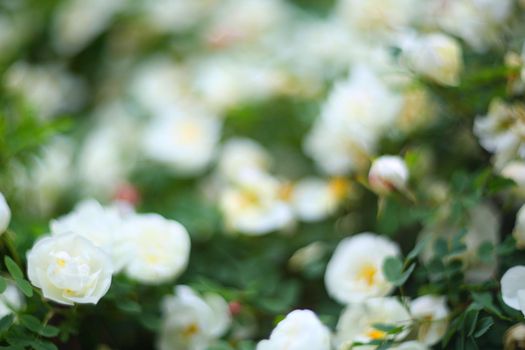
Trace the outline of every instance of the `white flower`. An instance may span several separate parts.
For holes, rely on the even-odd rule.
[[[286,17],[288,8],[283,0],[228,0],[222,2],[220,7],[214,11],[214,17],[211,21],[211,25],[208,31],[209,42],[213,45],[219,47],[228,46],[228,44],[258,40],[263,36],[281,26]]]
[[[402,190],[406,189],[407,184],[409,177],[409,171],[403,159],[398,156],[381,156],[373,162],[368,175],[369,184],[372,189],[379,194],[387,194],[394,190]]]
[[[10,208],[7,203],[3,194],[0,191],[0,234],[1,234],[6,231],[9,225],[11,218],[11,212]]]
[[[88,240],[75,234],[48,236],[38,240],[27,254],[27,266],[28,278],[34,286],[42,289],[44,297],[61,304],[72,305],[76,303],[89,303],[96,304],[106,293],[110,286],[113,269],[111,261],[107,254]]]
[[[279,181],[267,174],[256,171],[244,172],[236,183],[225,188],[220,195],[220,208],[223,214],[227,228],[233,231],[250,235],[261,235],[284,228],[293,222],[293,214],[291,208],[282,196],[282,191],[283,185]]]
[[[182,225],[175,221],[166,219],[159,215],[155,214],[137,214],[126,218],[125,231],[129,241],[130,257],[125,267],[126,274],[131,278],[146,284],[158,284],[170,281],[177,277],[186,267],[189,258],[190,248],[190,238],[187,231]]]
[[[396,256],[400,254],[399,247],[393,242],[385,238],[372,233],[362,233],[351,237],[347,238],[340,242],[328,264],[325,276],[325,284],[329,295],[339,302],[344,304],[352,302],[358,302],[368,298],[386,296],[392,291],[393,285],[387,281],[382,271],[384,262],[387,257]]]
[[[508,104],[498,99],[494,99],[490,104],[487,116],[477,116],[474,125],[474,132],[479,139],[480,143],[486,150],[495,154],[495,164],[496,168],[501,169],[512,160],[516,158],[520,158],[525,159],[525,144],[522,139],[525,132],[525,120],[522,118],[525,113],[525,105],[521,103]]]
[[[334,213],[340,203],[349,193],[349,183],[345,179],[339,178],[335,178],[329,181],[317,178],[306,178],[294,185],[291,197],[291,204],[297,216],[302,220],[308,222],[321,220]]]
[[[0,296],[0,319],[12,313],[21,310],[24,304],[24,301],[18,289],[14,285],[8,284],[4,292]]]
[[[288,314],[275,328],[272,332],[268,340],[263,340],[257,344],[256,350],[300,350],[304,349],[319,350],[330,350],[331,335],[329,329],[321,323],[317,316],[311,310],[295,310]]]
[[[9,68],[6,74],[6,86],[11,91],[21,95],[35,111],[37,115],[45,119],[53,117],[60,113],[69,112],[75,110],[83,104],[86,92],[84,82],[64,69],[65,68],[57,64],[37,65],[31,65],[25,62],[17,62]]]
[[[339,14],[346,22],[349,26],[363,34],[370,35],[370,34],[383,36],[391,34],[395,31],[401,30],[410,24],[417,12],[418,5],[418,1],[410,0],[339,0],[337,9]]]
[[[245,138],[232,138],[225,142],[218,160],[218,168],[219,172],[224,178],[235,181],[244,171],[249,171],[256,170],[265,171],[269,169],[272,160],[270,156],[262,146],[253,140]]]
[[[125,248],[127,237],[125,237],[123,230],[123,219],[116,208],[104,208],[96,200],[85,200],[77,205],[72,212],[57,219],[51,221],[50,225],[52,235],[62,235],[74,233],[87,239],[96,246],[102,249],[107,255],[111,257],[115,272],[119,272],[130,257],[129,253]]]
[[[423,343],[429,345],[435,345],[445,335],[448,325],[449,310],[444,297],[440,297],[427,295],[418,298],[412,301],[410,305],[410,314],[419,322],[418,333],[418,340]]]
[[[196,62],[193,68],[194,74],[193,81],[194,85],[194,89],[197,94],[200,101],[210,108],[219,113],[244,102],[264,99],[280,91],[283,84],[283,79],[282,72],[265,62],[252,58],[248,58],[233,56],[210,56]]]
[[[134,165],[136,154],[136,148],[137,126],[132,117],[126,111],[124,106],[117,101],[103,106],[95,112],[98,122],[84,141],[79,153],[77,167],[78,175],[83,185],[83,189],[87,194],[106,199],[112,196],[116,191],[117,186],[125,182],[127,175]]]
[[[517,247],[521,249],[525,248],[525,205],[523,205],[518,212],[516,216],[516,220],[515,225],[513,232],[513,236],[516,241],[516,243]]]
[[[407,37],[402,46],[402,58],[411,69],[420,74],[435,81],[440,84],[451,86],[455,86],[459,84],[459,76],[463,66],[461,46],[458,41],[451,37],[441,33],[433,33],[418,37]]]
[[[146,129],[143,136],[143,150],[147,156],[170,167],[179,173],[185,175],[193,175],[203,171],[211,161],[215,153],[216,146],[220,137],[221,124],[220,120],[195,109],[177,109],[173,108],[152,119]]]
[[[175,289],[175,295],[164,298],[162,305],[163,320],[160,333],[158,345],[159,350],[206,350],[212,341],[222,336],[230,326],[231,320],[227,303],[221,296],[214,294],[209,294],[202,297],[198,295],[190,288],[186,286],[177,286]]]
[[[482,244],[487,242],[495,246],[499,243],[500,218],[498,212],[490,205],[486,203],[482,203],[472,208],[469,212],[468,230],[464,238],[464,242],[466,245],[466,250],[454,257],[462,260],[465,271],[465,279],[470,282],[475,283],[480,283],[494,277],[497,267],[496,253],[492,253],[494,261],[488,262],[481,260],[479,256],[479,249]],[[436,239],[442,238],[450,242],[453,238],[464,227],[452,226],[447,222],[438,222],[430,225],[421,233],[419,239],[429,239],[426,247],[420,255],[421,260],[428,262],[434,255],[433,245]]]
[[[347,349],[349,345],[356,341],[363,342],[368,342],[374,340],[390,339],[401,340],[407,336],[410,330],[411,323],[411,319],[409,314],[405,307],[394,297],[388,297],[384,298],[375,298],[367,300],[361,303],[349,304],[342,313],[340,317],[336,328],[335,343],[338,349],[342,350]],[[374,328],[374,324],[385,324],[404,328],[401,332],[395,335],[389,335],[385,332]]]
[[[511,189],[515,192],[521,197],[525,197],[525,161],[511,161],[502,169],[500,174],[505,177],[513,180],[517,184],[516,188]]]
[[[362,168],[367,163],[368,159],[373,152],[380,137],[387,129],[395,123],[400,111],[402,100],[401,96],[384,83],[370,67],[363,65],[357,65],[353,70],[348,80],[336,84],[322,108],[321,115],[314,125],[312,130],[305,140],[304,145],[305,152],[315,160],[324,172],[334,175],[340,175],[349,171]]]
[[[187,79],[183,68],[175,63],[171,58],[162,56],[154,56],[138,66],[132,76],[129,83],[129,90],[132,97],[148,112],[156,114],[161,113],[183,99]]]
[[[41,152],[34,158],[29,167],[20,167],[15,173],[14,180],[18,187],[30,200],[30,204],[34,205],[37,211],[45,215],[50,213],[55,207],[59,199],[64,192],[72,184],[73,163],[74,145],[71,139],[60,136],[54,138],[42,148]]]
[[[429,10],[429,16],[426,22],[434,22],[443,30],[466,41],[471,47],[480,52],[484,52],[491,46],[499,42],[501,28],[511,13],[514,0],[503,0],[499,1],[483,0],[457,0],[453,1],[443,0],[434,0],[428,2]]]
[[[77,53],[86,46],[109,25],[113,17],[126,2],[122,0],[94,0],[90,1],[78,0],[70,0],[62,3],[58,8],[53,23],[52,37],[55,48],[60,52],[68,55]]]
[[[501,288],[502,298],[505,303],[510,307],[517,310],[521,310],[525,316],[525,266],[515,266],[506,271],[501,280]]]
[[[153,0],[144,2],[141,14],[145,15],[149,25],[161,32],[178,32],[186,30],[196,24],[206,16],[209,11],[213,9],[213,1],[207,0],[180,0],[176,1],[166,0]]]

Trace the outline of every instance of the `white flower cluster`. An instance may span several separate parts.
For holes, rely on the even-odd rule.
[[[29,279],[36,287],[41,288],[45,297],[56,302],[69,305],[76,303],[97,303],[107,292],[111,283],[112,275],[124,271],[128,277],[146,284],[159,284],[174,280],[186,267],[190,251],[190,238],[185,228],[176,221],[166,219],[156,214],[123,213],[113,207],[103,207],[93,199],[79,204],[73,212],[51,222],[51,234],[38,240],[27,254]]]
[[[235,138],[227,141],[223,146],[217,166],[218,201],[228,230],[251,235],[260,235],[288,228],[294,223],[295,219],[307,222],[322,220],[333,214],[342,202],[350,196],[350,182],[342,177],[335,177],[330,179],[314,178],[306,178],[293,182],[280,179],[270,173],[270,168],[272,160],[268,153],[255,141],[248,139]]]

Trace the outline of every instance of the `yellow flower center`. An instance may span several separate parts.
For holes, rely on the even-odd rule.
[[[191,323],[183,329],[182,334],[185,337],[191,337],[198,333],[199,332],[199,328],[197,324],[193,323]]]
[[[199,138],[201,134],[201,131],[195,124],[188,122],[183,125],[182,125],[180,134],[181,138],[184,143],[189,143],[194,141]]]
[[[63,267],[61,268],[65,267],[66,263],[67,262],[63,259],[60,258],[56,260],[57,263],[59,267]]]
[[[248,190],[246,190],[242,192],[240,200],[241,200],[241,205],[244,209],[245,208],[253,206],[257,206],[260,202],[260,199],[258,195],[252,191]]]
[[[329,187],[334,196],[339,200],[344,199],[348,194],[350,187],[350,183],[347,179],[340,177],[335,177],[329,181]]]
[[[372,286],[374,284],[376,275],[378,271],[376,267],[374,265],[368,264],[362,267],[358,273],[358,279],[361,280],[365,281],[365,282],[368,286]]]
[[[367,336],[372,339],[375,340],[377,340],[385,338],[386,334],[385,332],[375,329],[371,329],[371,330],[367,332]]]
[[[291,200],[290,199],[293,192],[293,185],[290,183],[286,183],[280,186],[278,195],[280,199],[281,199],[285,201]]]

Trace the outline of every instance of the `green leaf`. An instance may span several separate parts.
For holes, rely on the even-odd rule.
[[[58,350],[57,346],[54,344],[48,341],[42,340],[37,339],[37,340],[32,341],[30,345],[33,348],[36,350]]]
[[[401,278],[402,273],[403,269],[403,263],[399,257],[395,257],[394,256],[386,258],[383,264],[383,272],[387,280],[393,283]]]
[[[403,269],[403,263],[399,257],[389,257],[384,261],[383,268],[383,272],[387,280],[394,284],[396,286],[400,286],[404,284],[410,276],[414,269],[416,265],[414,263],[409,266],[404,272]]]
[[[7,256],[4,259],[4,260],[6,267],[13,279],[23,279],[24,275],[21,269],[20,268],[14,261],[11,257]]]
[[[480,305],[487,311],[492,313],[501,318],[505,319],[505,317],[498,308],[494,305],[492,296],[490,293],[486,292],[472,292],[472,296],[475,302],[476,302]]]
[[[1,333],[7,330],[12,325],[14,320],[14,316],[13,314],[9,314],[0,319],[0,333]]]
[[[33,296],[33,291],[32,287],[30,283],[24,279],[14,279],[15,283],[24,294],[25,296],[29,298]]]
[[[492,317],[488,316],[483,318],[478,322],[478,324],[475,334],[474,332],[474,337],[477,338],[481,337],[483,335],[494,325],[494,321]]]
[[[0,293],[2,293],[6,290],[7,286],[7,284],[6,280],[2,277],[0,277]]]
[[[409,261],[415,259],[421,252],[429,242],[430,240],[430,236],[426,236],[426,237],[417,242],[417,243],[413,249],[409,252],[406,258]]]
[[[43,327],[43,326],[42,322],[37,318],[31,315],[21,315],[20,318],[20,323],[26,328],[38,334]]]
[[[141,305],[136,302],[132,300],[128,299],[124,299],[120,301],[119,301],[117,305],[118,308],[123,311],[130,313],[140,313],[142,310]]]
[[[376,329],[379,330],[388,334],[397,334],[401,332],[404,328],[403,326],[398,326],[387,324],[386,324],[379,323],[371,325]]]
[[[60,333],[60,329],[56,327],[48,325],[47,325],[38,333],[41,335],[45,337],[55,337]]]
[[[479,246],[478,251],[478,255],[481,261],[487,263],[491,263],[493,262],[495,257],[494,254],[494,245],[489,241],[485,241]]]

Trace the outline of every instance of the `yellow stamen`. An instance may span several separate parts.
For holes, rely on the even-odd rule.
[[[285,201],[289,201],[293,192],[293,185],[290,183],[286,183],[282,185],[281,185],[279,189],[279,193],[278,194],[279,198]]]
[[[63,259],[59,258],[60,259],[56,259],[58,260],[56,261],[59,266],[61,267],[65,267],[66,263],[67,262]]]
[[[350,188],[350,183],[347,179],[340,177],[336,177],[332,179],[331,179],[329,183],[330,190],[331,190],[335,197],[339,200],[346,198],[349,192]]]
[[[197,324],[193,323],[191,323],[183,329],[182,334],[185,337],[190,337],[198,333],[199,332],[199,328]]]
[[[367,335],[368,337],[374,340],[377,340],[385,338],[386,334],[385,332],[375,329],[373,329],[369,331],[368,330]]]
[[[368,286],[372,286],[373,285],[375,281],[375,277],[377,273],[377,269],[374,265],[368,264],[364,266],[363,266],[358,273],[358,276],[357,276],[359,280],[364,280],[365,282]]]

